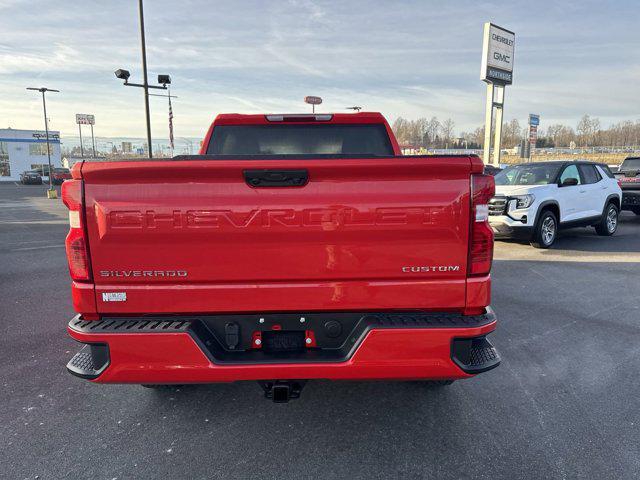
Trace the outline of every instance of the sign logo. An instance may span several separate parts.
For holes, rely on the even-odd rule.
[[[95,119],[94,115],[88,114],[76,114],[76,123],[80,125],[94,125],[95,123]]]
[[[313,105],[317,105],[322,104],[322,99],[321,97],[313,96],[307,96],[303,99],[305,103]]]
[[[37,132],[32,134],[32,137],[38,139],[46,139],[46,133],[39,133]],[[59,140],[59,134],[50,132],[49,135],[49,139]]]
[[[507,85],[512,83],[512,76],[514,59],[515,43],[515,33],[490,23],[485,23],[483,41],[483,47],[481,71],[481,80],[488,82],[493,82],[499,84]]]

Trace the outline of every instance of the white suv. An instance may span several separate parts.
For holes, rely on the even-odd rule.
[[[583,226],[594,226],[599,235],[608,236],[613,235],[617,228],[622,193],[615,177],[606,165],[582,161],[550,161],[552,162],[530,163],[511,166],[495,175],[496,195],[489,203],[489,221],[497,238],[518,238],[528,240],[535,248],[548,248],[554,243],[559,229]]]

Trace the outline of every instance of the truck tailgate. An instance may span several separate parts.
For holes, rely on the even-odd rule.
[[[464,308],[468,249],[471,160],[467,157],[399,157],[366,159],[260,160],[170,160],[85,163],[82,168],[90,260],[96,289],[96,302],[99,313],[183,313],[393,309],[453,309]],[[246,183],[243,171],[256,169],[305,169],[309,175],[305,186],[255,188]]]

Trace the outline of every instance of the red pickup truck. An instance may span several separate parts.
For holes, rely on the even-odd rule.
[[[63,183],[62,198],[69,210],[70,229],[66,242],[76,315],[68,324],[68,333],[85,347],[66,365],[71,373],[98,383],[180,384],[258,380],[268,396],[279,403],[298,396],[307,379],[358,380],[427,380],[444,385],[496,367],[501,358],[486,337],[497,327],[495,315],[489,306],[493,235],[488,223],[488,202],[494,193],[493,177],[483,174],[483,164],[477,156],[403,156],[383,115],[365,112],[350,114],[278,115],[219,115],[209,129],[199,155],[150,160],[81,163],[72,168],[73,179]]]

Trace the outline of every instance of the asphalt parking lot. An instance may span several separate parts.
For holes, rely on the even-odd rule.
[[[0,331],[1,410],[0,419],[0,477],[12,479],[145,478],[506,478],[587,478],[640,478],[640,217],[624,213],[618,232],[613,238],[597,237],[590,228],[564,232],[553,250],[541,251],[524,244],[497,242],[493,278],[493,305],[501,322],[492,339],[504,358],[500,368],[435,391],[418,383],[351,383],[309,382],[301,398],[283,406],[265,401],[255,382],[173,388],[158,392],[131,385],[95,385],[68,375],[64,367],[78,347],[66,334],[66,323],[72,315],[68,274],[63,244],[67,229],[66,210],[60,201],[44,199],[45,187],[0,184],[0,282],[2,295]]]

